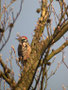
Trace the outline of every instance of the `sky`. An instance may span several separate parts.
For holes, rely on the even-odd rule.
[[[9,54],[9,53],[11,49],[11,45],[14,45],[16,51],[17,52],[18,43],[17,39],[16,41],[16,36],[17,32],[20,33],[21,36],[27,36],[29,40],[29,42],[30,44],[33,36],[34,31],[33,33],[33,31],[35,28],[37,21],[39,17],[39,14],[36,13],[37,8],[38,8],[40,7],[39,0],[24,0],[22,7],[22,9],[21,13],[16,22],[12,31],[11,36],[8,42],[4,48],[3,49],[1,53],[4,55],[2,57],[5,62],[6,60],[10,55]],[[64,84],[66,86],[66,90],[68,90],[68,70],[65,66],[64,64],[61,64],[60,68],[57,70],[56,74],[49,79],[48,82],[47,90],[50,90],[51,87],[51,90],[62,90],[62,85]],[[62,60],[62,54],[60,54],[62,53],[58,54],[56,59],[52,66],[51,67],[50,72],[49,70],[49,75],[53,69],[54,71],[56,67],[58,62]],[[15,13],[14,15],[18,12],[20,3],[20,0],[17,0],[17,2],[13,4],[16,5],[12,8],[14,8],[14,13]],[[13,68],[15,72],[19,73],[19,70],[18,72],[19,68],[16,66],[15,62],[16,64],[15,60],[12,61],[13,65]],[[63,38],[61,38],[61,41],[59,41],[55,44],[53,48],[55,48],[59,46],[63,43]],[[65,50],[65,54],[66,58],[65,57],[65,61],[68,65],[68,60],[67,62],[68,57],[67,52],[68,54],[68,46]],[[19,79],[18,78],[17,74],[15,74],[15,80]],[[56,5],[56,9],[58,12],[57,7],[58,7],[54,2],[54,8]],[[68,6],[68,1],[65,0],[67,4]],[[66,34],[64,35],[67,36],[68,34],[68,33]],[[16,55],[18,54],[16,52]]]

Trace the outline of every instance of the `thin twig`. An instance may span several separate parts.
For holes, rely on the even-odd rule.
[[[1,52],[2,50],[8,41],[10,37],[12,29],[12,27],[7,26],[9,27],[9,31],[8,36],[4,43],[2,45],[0,49]],[[23,0],[21,0],[21,3],[19,12],[17,14],[15,20],[13,17],[13,24],[12,22],[13,26],[19,16],[21,12],[22,8],[22,6]],[[4,31],[4,33],[5,33],[5,32]]]

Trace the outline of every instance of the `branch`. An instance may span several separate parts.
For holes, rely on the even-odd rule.
[[[46,68],[46,64],[43,68],[41,80],[41,89],[39,90],[43,90],[44,86],[45,77],[47,72]]]
[[[14,80],[12,79],[7,78],[7,77],[1,70],[0,73],[0,79],[2,77],[11,87],[15,87],[16,84]]]
[[[4,80],[12,87],[14,87],[16,85],[15,81],[13,77],[11,78],[10,74],[11,70],[7,67],[7,64],[6,66],[1,58],[0,56],[0,63],[3,68],[4,72],[4,74],[1,70],[0,73],[0,79],[2,76]]]
[[[56,71],[57,73],[58,68],[56,67],[55,71],[52,71],[50,75],[47,79],[48,81],[54,74],[55,76]]]
[[[57,35],[60,31],[59,31],[57,26],[56,31],[55,33],[54,31],[54,34],[45,40],[42,40],[40,43],[40,39],[43,33],[47,19],[49,16],[49,14],[47,8],[47,4],[47,0],[43,0],[42,2],[42,5],[41,10],[42,12],[40,17],[37,23],[37,25],[34,31],[35,33],[33,37],[32,44],[31,42],[32,51],[29,59],[28,59],[26,64],[24,68],[22,74],[21,72],[21,77],[16,86],[13,90],[19,90],[17,89],[25,90],[23,89],[28,90],[29,90],[32,83],[32,81],[34,77],[35,73],[37,69],[37,67],[41,59],[39,58],[44,55],[44,52],[46,52],[47,48],[57,41],[59,39],[63,36],[61,35],[65,34],[66,31],[67,33],[68,25],[65,25],[67,23],[68,24],[66,21],[65,24],[62,25],[64,25],[63,29],[62,26],[60,27],[61,29],[60,29],[62,33],[63,30],[64,32],[65,33],[61,34],[60,38],[59,35],[57,40],[55,40],[54,39]],[[46,2],[46,3],[43,3],[44,2]],[[54,40],[54,43],[53,41]]]
[[[68,70],[68,65],[65,63],[64,58],[64,51],[62,51],[62,61]]]
[[[44,66],[43,68],[44,61],[45,63],[45,58],[42,60],[43,56],[43,55],[45,52],[44,50],[43,54],[42,54],[38,64],[34,74],[33,76],[32,83],[35,77],[36,73],[36,72],[39,66],[40,67],[41,66],[40,72],[37,80],[36,79],[36,83],[34,89],[35,90],[39,82],[42,72],[44,72],[46,74],[45,68],[46,70],[46,66],[48,63],[47,61]],[[48,48],[46,52],[46,53],[45,57],[48,56],[48,55],[50,48]],[[31,88],[31,84],[32,84],[31,82],[30,86]],[[43,76],[44,78],[44,75]],[[42,88],[42,87],[41,86],[41,88]]]
[[[0,49],[1,52],[2,50],[8,41],[10,37],[12,29],[11,27],[9,30],[9,32],[8,36],[4,43]]]
[[[16,17],[13,22],[14,24],[15,22],[19,16],[21,12],[22,8],[22,4],[24,0],[21,0],[21,3],[19,11],[16,16]]]
[[[47,68],[46,66],[46,73],[45,77],[46,77],[45,83],[44,90],[46,90],[47,86],[47,79],[48,75],[47,72],[48,74]]]
[[[68,39],[66,42],[62,44],[59,48],[53,51],[47,56],[46,60],[50,60],[52,57],[60,52],[67,46],[68,46]]]
[[[5,66],[5,64],[1,58],[1,55],[0,57],[0,63],[3,68],[5,73],[10,73],[11,71],[7,66],[6,64]]]
[[[8,25],[9,31],[8,36],[4,43],[3,44],[0,49],[1,52],[2,50],[8,41],[10,37],[12,29],[16,21],[20,14],[21,13],[23,0],[21,0],[21,2],[20,9],[15,18],[13,16],[13,23],[10,23],[10,25]],[[13,15],[13,14],[12,13],[12,15]],[[6,31],[6,30],[5,29],[5,31]],[[5,32],[4,33],[5,35]]]
[[[40,79],[43,68],[41,66],[41,69],[37,79],[36,78],[36,83],[34,88],[32,89],[35,90],[36,90],[38,84]]]
[[[58,25],[55,30],[56,32],[53,33],[53,35],[47,38],[43,41],[41,41],[42,49],[42,50],[45,49],[51,45],[52,45],[60,39],[68,30],[68,21],[67,21],[64,23],[63,24],[60,28],[60,30],[58,29]],[[46,42],[47,42],[47,43],[46,44]]]
[[[61,25],[63,26],[59,26],[59,27],[55,33],[53,35],[53,42],[51,43],[54,43],[60,39],[68,30],[68,21],[66,21],[66,22]],[[55,34],[56,32],[56,36]]]
[[[3,7],[7,10],[15,1],[16,3],[16,0],[12,0],[6,7],[5,3]],[[4,13],[4,9],[2,9],[0,17],[0,22],[2,17],[2,16]],[[0,0],[0,1],[1,1],[2,0]]]
[[[33,39],[31,45],[32,47],[36,46],[34,45],[38,43],[44,31],[45,25],[47,20],[49,16],[49,14],[47,4],[47,0],[42,0],[41,11],[41,15],[39,19],[38,20],[37,25],[34,31],[35,33],[34,37],[33,35]],[[39,46],[37,44],[36,48]]]

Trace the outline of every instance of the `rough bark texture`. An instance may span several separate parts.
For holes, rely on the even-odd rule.
[[[29,87],[33,78],[33,76],[37,67],[38,63],[40,59],[40,57],[44,50],[48,48],[49,44],[51,44],[55,43],[55,42],[61,38],[63,34],[66,34],[64,33],[68,31],[68,22],[66,22],[66,24],[65,22],[61,28],[61,32],[58,33],[56,37],[55,35],[54,42],[52,43],[53,40],[51,40],[51,43],[48,41],[47,43],[47,40],[46,40],[41,43],[37,43],[35,44],[37,45],[33,46],[31,55],[29,59],[29,61],[25,67],[23,73],[22,71],[22,76],[16,87],[15,86],[14,90],[28,90]],[[51,56],[50,54],[47,58],[47,60],[51,60],[49,59],[55,55],[53,55]],[[37,49],[34,48],[38,47],[37,48]],[[68,46],[68,43],[67,44]],[[62,49],[61,48],[61,50],[62,50]]]

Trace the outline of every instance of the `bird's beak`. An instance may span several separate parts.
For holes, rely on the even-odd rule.
[[[16,40],[18,40],[18,37],[16,37]]]
[[[19,41],[21,39],[19,37],[15,37],[17,38],[15,39]]]

